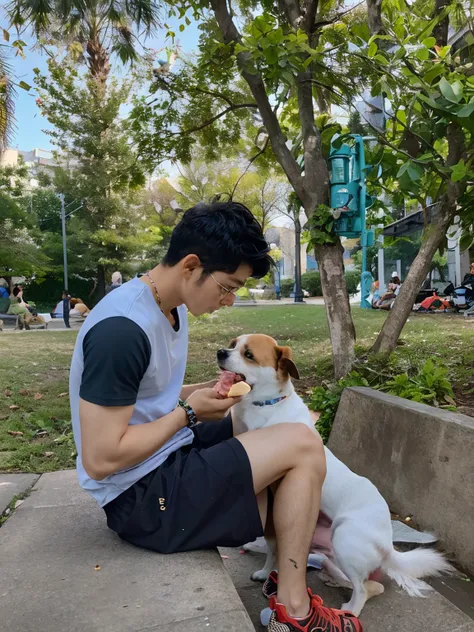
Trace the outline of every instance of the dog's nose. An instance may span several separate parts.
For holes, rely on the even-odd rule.
[[[229,354],[228,350],[225,349],[221,349],[217,351],[217,358],[219,362],[226,360]]]

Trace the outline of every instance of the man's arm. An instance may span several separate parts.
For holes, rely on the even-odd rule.
[[[94,404],[81,399],[80,404],[82,459],[84,468],[89,476],[96,480],[101,480],[118,471],[141,463],[158,451],[172,436],[187,424],[187,415],[183,408],[179,408],[159,419],[148,423],[129,426],[134,406],[127,406],[107,407]]]
[[[185,411],[179,407],[170,413],[151,422],[128,426],[133,410],[133,405],[109,407],[102,406],[80,399],[80,409],[82,460],[84,468],[89,476],[96,480],[100,480],[118,471],[141,463],[158,451],[174,434],[187,425],[187,416]],[[238,402],[242,398],[231,398],[219,399],[216,392],[209,387],[194,392],[187,400],[199,418],[205,418],[210,421],[223,419],[231,406]]]

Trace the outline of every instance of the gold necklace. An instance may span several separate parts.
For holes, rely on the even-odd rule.
[[[155,283],[150,274],[148,270],[144,275],[149,279],[152,285],[156,295],[156,299],[155,299],[157,303],[161,310],[161,303],[162,301],[159,293]]]

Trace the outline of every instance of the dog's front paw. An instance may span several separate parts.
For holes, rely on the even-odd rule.
[[[255,572],[251,575],[251,580],[257,582],[265,582],[268,577],[268,573],[262,569]]]

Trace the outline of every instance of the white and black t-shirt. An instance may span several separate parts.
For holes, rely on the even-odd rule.
[[[177,433],[159,450],[147,460],[131,468],[116,473],[101,481],[90,479],[82,466],[79,409],[79,398],[101,406],[134,406],[130,425],[149,422],[168,414],[176,407],[184,378],[188,347],[187,313],[185,306],[180,306],[174,311],[175,324],[174,328],[159,309],[148,286],[135,278],[108,295],[91,311],[79,333],[71,365],[70,382],[71,413],[75,440],[78,452],[77,463],[78,478],[81,486],[95,498],[100,506],[104,506],[148,473],[162,464],[171,453],[192,442],[194,435],[190,429],[184,428]]]

